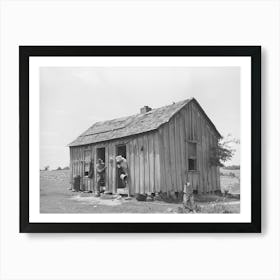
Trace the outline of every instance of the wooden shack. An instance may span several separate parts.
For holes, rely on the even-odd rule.
[[[105,162],[106,168],[105,186],[106,190],[116,194],[121,185],[115,159],[116,155],[121,155],[127,159],[129,168],[129,186],[131,194],[165,192],[163,193],[181,192],[186,178],[198,193],[206,193],[220,190],[220,181],[219,168],[212,165],[210,159],[211,149],[217,146],[218,141],[221,136],[196,99],[192,98],[163,107],[154,109],[144,105],[140,113],[132,116],[95,123],[70,144],[70,163],[71,183],[76,175],[81,175],[81,189],[94,192],[97,183],[95,173],[92,179],[87,178],[91,160],[94,165],[94,171],[97,159],[101,158]]]

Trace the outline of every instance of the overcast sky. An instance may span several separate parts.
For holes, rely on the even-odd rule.
[[[52,169],[69,165],[69,151],[68,144],[95,122],[135,114],[145,105],[155,108],[163,106],[192,97],[195,97],[215,125],[219,132],[224,136],[230,134],[235,138],[240,138],[240,67],[134,67],[91,67],[41,67],[40,72],[40,168],[49,165]],[[239,145],[234,145],[237,151],[232,161],[226,164],[239,164]]]

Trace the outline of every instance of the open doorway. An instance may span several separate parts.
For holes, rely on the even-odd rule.
[[[97,148],[96,151],[96,160],[99,168],[104,168],[102,167],[106,166],[105,157],[105,147],[101,147],[103,148]],[[105,174],[103,172],[103,175],[98,177],[100,181],[98,183],[100,187],[100,192],[103,192],[105,189],[105,184],[106,184],[105,180],[106,176],[103,176],[106,174],[106,170],[105,169]],[[99,159],[101,159],[103,162],[103,166],[98,164]]]
[[[102,159],[105,164],[105,148],[97,148],[97,160],[100,159]]]
[[[126,145],[118,145],[117,148],[117,152],[116,150],[117,154],[117,155],[121,155],[122,157],[126,158]]]
[[[117,146],[116,147],[116,152],[117,156],[120,155],[125,158],[127,157],[126,150],[126,145],[119,145]],[[121,173],[122,175],[122,171],[121,169],[116,167],[117,169],[116,173],[117,175],[117,188],[123,188],[125,187],[121,179],[120,178]]]

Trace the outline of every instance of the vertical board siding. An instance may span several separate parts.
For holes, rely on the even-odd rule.
[[[187,107],[188,111],[187,109],[188,117],[188,140],[192,140],[192,119],[190,107],[189,103]]]
[[[207,192],[211,192],[212,191],[211,176],[211,168],[209,160],[210,143],[209,129],[207,125],[206,126],[206,131],[207,135],[206,140],[207,138],[206,145],[206,150],[205,154],[207,159],[207,178],[208,176],[207,180],[208,186]]]
[[[190,123],[189,130],[190,128],[190,135],[189,140],[193,140],[193,116],[192,107],[190,103],[189,105],[189,109]]]
[[[73,155],[72,157],[73,149],[71,148],[69,149],[70,159],[70,169],[69,180],[72,187],[73,179]]]
[[[97,146],[95,145],[93,146],[94,152],[94,158],[95,166],[95,170],[94,170],[96,175],[97,175],[96,172],[97,174],[96,170],[97,158]],[[94,176],[93,180],[94,186],[94,191],[98,190],[97,189],[97,176]]]
[[[113,165],[114,161],[113,154],[113,147],[112,143],[109,143],[108,146],[108,171],[107,169],[108,175],[108,191],[113,192],[112,184],[113,180]]]
[[[176,169],[177,171],[176,161],[175,142],[175,130],[174,119],[171,119],[169,123],[169,138],[170,152],[169,157],[170,155],[171,165],[171,178],[172,182],[170,191],[176,190],[177,188],[177,178]]]
[[[144,158],[144,149],[143,136],[142,136],[138,138],[138,142],[139,156],[139,170],[140,182],[140,186],[139,193],[144,194],[144,188],[145,180],[144,182],[145,175]]]
[[[210,165],[210,170],[211,186],[211,191],[214,191],[215,190],[214,175],[214,170],[213,166]],[[213,145],[213,141],[212,136],[210,133],[209,142],[209,149],[210,151]]]
[[[112,143],[111,153],[112,153],[111,155],[113,159],[112,172],[112,182],[111,180],[112,186],[112,191],[113,193],[117,193],[117,187],[116,182],[117,178],[116,169],[116,164],[115,160],[116,156],[116,148],[115,143]]]
[[[95,167],[94,156],[94,152],[93,145],[91,145],[91,158],[93,165],[93,177],[90,181],[90,190],[93,191],[94,191],[94,185],[95,171]]]
[[[186,166],[187,179],[192,185],[192,177],[189,171],[188,170],[189,166],[188,165],[188,157],[189,153],[188,148],[188,141],[189,141],[191,137],[190,132],[190,121],[189,110],[189,106],[185,106],[187,107],[183,110],[184,115],[185,129],[185,148]]]
[[[166,192],[170,190],[172,186],[172,182],[171,175],[172,172],[171,167],[170,148],[169,133],[169,126],[168,124],[165,126],[163,139],[164,141],[164,158],[165,162],[166,180]]]
[[[186,166],[186,160],[185,143],[185,138],[186,140],[185,133],[185,125],[184,116],[181,111],[180,113],[179,118],[180,140],[180,150],[179,152],[181,156],[181,184],[183,189],[183,185],[184,186],[186,178],[186,171],[187,173]]]
[[[202,139],[202,145],[203,163],[202,161],[203,168],[202,172],[203,180],[203,193],[206,193],[208,188],[207,171],[207,159],[205,151],[206,151],[206,139],[205,124],[203,120],[202,122],[202,134],[203,132]]]
[[[216,186],[215,182],[216,182],[214,175],[214,169],[215,169],[213,165],[212,166],[210,161],[211,180],[212,190],[213,191],[214,191]],[[212,134],[210,134],[209,149],[209,162],[210,160],[211,150],[213,147],[213,142],[214,144]]]
[[[191,104],[193,119],[192,123],[193,127],[193,140],[197,140],[197,122],[198,118],[197,113],[198,113],[193,104]]]
[[[202,147],[202,137],[203,139],[202,132],[202,119],[200,113],[198,113],[198,133],[198,145],[199,163],[200,177],[199,188],[198,192],[201,193],[203,193],[204,181],[204,177],[203,175],[205,171],[203,161],[203,157],[204,155]]]
[[[213,177],[213,181],[214,191],[218,190],[217,189],[217,168],[216,166],[212,166]],[[216,147],[215,138],[215,137],[212,133],[212,145],[211,149],[212,148]]]
[[[189,127],[188,118],[187,109],[183,109],[182,113],[184,118],[184,124],[185,128],[184,126],[185,132],[185,139],[184,143],[185,147],[185,152],[186,166],[186,170],[187,180],[188,178],[188,148],[187,144],[188,146],[189,133],[188,135],[189,131]]]
[[[105,173],[105,185],[107,192],[109,189],[109,146],[107,143],[105,146],[105,164],[106,168]]]
[[[72,151],[72,162],[73,160],[72,164],[73,166],[72,179],[73,181],[73,179],[76,175],[77,174],[76,167],[76,160],[75,153],[76,155],[76,150],[73,146]]]
[[[135,157],[134,164],[134,177],[135,183],[134,181],[135,187],[135,193],[140,193],[140,161],[139,146],[139,142],[137,138],[133,140],[134,146],[134,153]]]
[[[181,155],[182,157],[181,148],[181,139],[179,123],[180,123],[179,120],[180,117],[181,116],[177,115],[174,117],[175,133],[174,141],[175,145],[175,154],[176,172],[176,185],[175,190],[178,191],[182,191],[183,189],[182,180],[182,176]]]
[[[130,172],[131,168],[131,157],[130,146],[128,142],[126,145],[126,158],[128,166],[128,179],[127,177],[128,191],[130,195],[131,193],[131,170]]]
[[[83,173],[82,175],[83,171],[83,156],[82,152],[83,148],[81,146],[79,149],[79,150],[80,165],[79,166],[79,174],[81,177],[82,185],[83,183]]]
[[[156,192],[155,191],[154,180],[155,182],[155,167],[154,169],[155,161],[155,156],[154,139],[154,134],[149,134],[148,137],[148,142],[149,160],[149,191],[152,193]]]
[[[155,183],[156,185],[156,192],[166,192],[167,190],[167,167],[166,156],[165,158],[166,151],[164,141],[164,134],[166,129],[165,127],[161,127],[156,135],[155,140],[155,149],[156,157],[155,166],[157,171],[157,165],[161,166],[160,167],[160,185],[158,184],[157,177]],[[157,155],[158,157],[159,162],[157,162]]]
[[[163,182],[162,178],[166,178],[162,176],[162,170],[164,167],[164,161],[162,165],[162,156],[161,156],[163,151],[162,150],[163,145],[162,141],[162,137],[159,132],[156,132],[153,137],[154,141],[154,153],[153,151],[154,157],[154,165],[155,175],[154,181],[155,187],[154,192],[160,192],[161,188],[163,189],[166,188],[165,182]]]
[[[209,148],[209,143],[208,145],[209,139],[208,133],[207,128],[207,127],[205,124],[205,151],[204,149],[205,161],[206,171],[204,175],[206,176],[206,186],[205,193],[211,191],[210,189],[211,187],[209,181],[209,165],[207,152]]]
[[[206,145],[206,149],[207,165],[207,169],[208,183],[208,187],[207,191],[210,192],[211,192],[212,188],[211,179],[211,167],[209,161],[209,155],[208,153],[210,149],[210,143],[209,130],[207,126],[206,127],[206,131],[207,135],[206,140],[207,138]]]
[[[150,191],[149,185],[150,181],[149,175],[150,177],[149,170],[149,154],[148,137],[146,133],[143,137],[144,155],[144,193],[149,193]]]
[[[134,174],[135,162],[134,145],[134,140],[131,140],[128,145],[129,145],[129,155],[130,161],[129,168],[130,174],[129,172],[130,182],[130,194],[133,195],[134,195],[135,191],[135,183]]]
[[[78,148],[75,147],[74,150],[75,148],[75,176],[79,175],[79,163],[80,165],[79,161],[78,152]]]

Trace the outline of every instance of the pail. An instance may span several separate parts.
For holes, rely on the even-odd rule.
[[[127,179],[127,175],[125,174],[121,174],[120,176],[121,180],[123,180]]]

